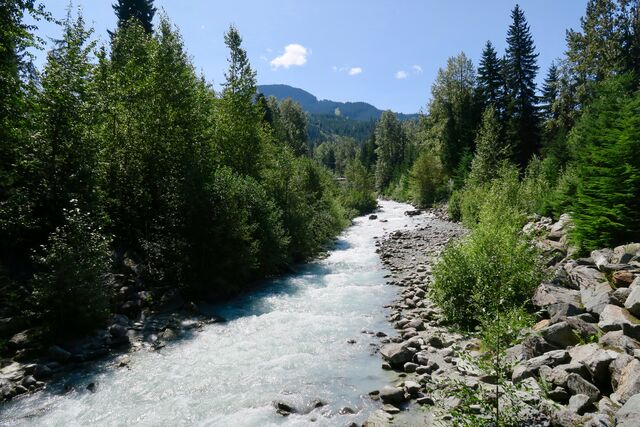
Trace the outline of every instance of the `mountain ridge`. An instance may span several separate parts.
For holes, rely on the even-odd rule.
[[[364,102],[342,102],[323,99],[319,100],[317,97],[306,90],[283,84],[272,84],[268,85],[258,85],[258,91],[267,97],[272,96],[279,100],[290,98],[299,103],[307,113],[316,115],[331,115],[340,116],[348,119],[360,121],[367,121],[379,119],[383,111],[379,109],[371,104]],[[401,120],[409,120],[417,118],[419,114],[410,114],[396,113]]]

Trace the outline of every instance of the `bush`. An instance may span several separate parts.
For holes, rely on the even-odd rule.
[[[526,304],[541,279],[541,269],[537,252],[521,234],[522,216],[518,208],[511,205],[508,194],[499,191],[501,186],[512,187],[508,181],[500,185],[500,182],[486,194],[485,202],[480,210],[477,223],[469,236],[451,244],[445,249],[441,260],[434,268],[434,285],[432,289],[432,296],[442,309],[447,320],[464,328],[470,328],[477,325],[484,316]]]
[[[531,326],[534,322],[534,316],[521,307],[512,307],[498,314],[492,313],[482,318],[480,322],[480,337],[484,348],[492,355],[498,354],[503,355],[506,349],[518,343],[520,339],[522,331]],[[499,367],[493,366],[496,371]]]
[[[109,241],[98,230],[91,227],[91,220],[87,214],[74,207],[64,212],[65,221],[64,225],[55,230],[50,236],[47,244],[43,246],[41,254],[34,259],[38,270],[33,279],[34,296],[38,312],[51,332],[58,336],[70,336],[76,333],[87,332],[100,324],[108,316],[111,292],[109,280]]]
[[[448,181],[447,176],[437,156],[425,150],[420,155],[415,162],[412,167],[409,174],[409,185],[411,200],[420,207],[430,207],[446,198],[448,191]]]

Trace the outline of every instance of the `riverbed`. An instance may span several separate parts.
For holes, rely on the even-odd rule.
[[[129,367],[116,369],[108,361],[92,366],[90,371],[78,372],[50,385],[46,390],[0,406],[0,425],[84,426],[89,425],[123,426],[127,425],[206,426],[299,426],[313,424],[319,426],[341,426],[364,422],[379,405],[369,399],[368,392],[382,387],[392,379],[391,374],[380,369],[381,360],[376,351],[381,339],[364,331],[394,334],[385,317],[389,312],[383,307],[397,297],[397,288],[385,284],[385,271],[376,252],[375,238],[396,230],[417,227],[424,218],[403,215],[412,206],[382,200],[377,218],[360,217],[341,235],[327,257],[298,267],[296,273],[267,282],[256,291],[214,308],[215,313],[225,318],[227,322],[208,325],[189,339],[177,341],[157,351],[132,352]],[[286,416],[277,414],[273,402],[281,402],[295,409],[296,413]],[[87,389],[89,383],[95,383],[94,392]]]

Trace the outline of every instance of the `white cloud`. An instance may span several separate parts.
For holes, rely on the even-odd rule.
[[[354,76],[362,73],[363,71],[364,70],[360,67],[353,67],[349,69],[348,73],[350,76]]]
[[[405,79],[408,77],[408,73],[406,71],[402,70],[399,71],[395,73],[395,78],[398,79]]]
[[[278,56],[271,61],[271,65],[273,69],[277,69],[281,67],[287,69],[292,66],[301,66],[305,64],[307,60],[307,56],[308,52],[307,48],[299,44],[290,44],[286,46],[282,55]]]
[[[333,67],[332,65],[332,69],[334,72],[339,70],[338,69],[338,68],[335,64]]]
[[[421,66],[419,65],[413,65],[412,67],[413,71],[417,74],[422,74],[423,70]]]

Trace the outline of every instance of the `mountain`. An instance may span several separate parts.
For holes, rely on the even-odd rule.
[[[338,116],[347,119],[359,121],[366,121],[377,120],[381,116],[382,111],[370,104],[363,102],[340,102],[328,100],[319,100],[312,94],[304,90],[286,85],[280,84],[273,85],[262,85],[258,86],[258,91],[267,97],[273,96],[279,100],[290,98],[299,103],[305,111],[312,115],[325,115]],[[417,114],[410,115],[404,114],[397,114],[401,120],[408,120],[417,118]]]

